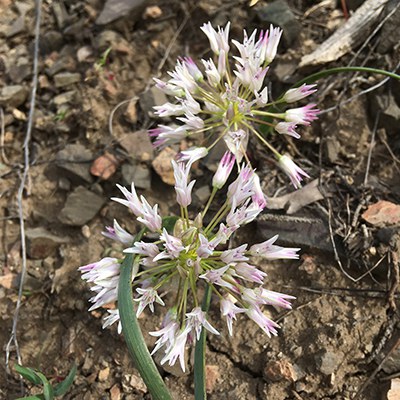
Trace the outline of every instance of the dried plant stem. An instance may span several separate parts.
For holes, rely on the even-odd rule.
[[[23,146],[24,152],[24,168],[17,196],[19,221],[20,225],[22,264],[21,275],[16,308],[14,314],[11,335],[6,347],[6,368],[9,373],[9,361],[12,343],[14,343],[17,356],[18,363],[22,364],[21,356],[17,338],[17,326],[22,299],[23,289],[27,267],[25,232],[24,218],[23,213],[23,194],[29,172],[30,154],[29,149],[32,132],[34,112],[35,108],[37,87],[38,83],[38,69],[39,47],[40,34],[41,12],[42,0],[36,0],[36,18],[35,29],[32,85],[30,107],[26,134]]]

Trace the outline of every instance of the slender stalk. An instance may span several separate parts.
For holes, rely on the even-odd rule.
[[[252,113],[256,115],[261,115],[271,117],[284,119],[285,118],[285,114],[284,113],[282,114],[268,112],[260,110],[252,110]]]
[[[118,292],[118,306],[122,325],[122,329],[129,352],[133,360],[135,365],[144,381],[151,395],[154,400],[173,400],[160,375],[148,350],[138,323],[135,311],[135,307],[132,296],[131,279],[133,270],[138,268],[138,255],[134,258],[132,254],[128,254],[125,258],[121,266],[121,271]],[[136,236],[135,240],[139,240],[143,234],[142,232]]]
[[[275,124],[270,123],[266,121],[260,119],[248,117],[246,117],[247,122],[248,121],[251,121],[256,122],[262,125],[266,125],[272,127],[276,126],[275,125]]]
[[[206,331],[203,327],[201,333],[199,340],[196,343],[195,349],[194,364],[194,384],[195,400],[206,400],[207,396],[206,391],[206,384],[205,363],[206,341]],[[205,293],[202,304],[202,310],[207,313],[209,309],[211,298],[211,294],[210,285],[207,285]]]
[[[250,125],[244,122],[243,122],[259,139],[261,141],[273,152],[278,159],[281,157],[280,153],[271,145]]]
[[[218,189],[219,188],[213,187],[213,189],[209,199],[202,213],[202,215],[203,219],[208,210],[210,205],[211,205],[212,201],[213,200]]]
[[[213,226],[220,221],[221,217],[229,205],[227,201],[226,201],[216,214],[214,216],[210,222],[205,229],[205,231],[206,233],[211,231],[211,227]]]
[[[374,68],[366,67],[360,67],[354,66],[356,67],[340,67],[327,69],[310,75],[303,79],[295,83],[292,87],[295,88],[300,86],[305,83],[312,83],[324,77],[334,74],[344,72],[365,72],[378,74],[387,76],[395,79],[400,80],[400,75],[384,70]]]
[[[225,216],[229,211],[229,205],[228,203],[223,212],[223,213],[218,216],[218,219],[215,220],[212,225],[209,224],[206,230],[206,232],[212,232],[212,231],[217,225]]]

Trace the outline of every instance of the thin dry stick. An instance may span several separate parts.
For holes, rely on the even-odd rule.
[[[375,121],[372,133],[370,146],[367,159],[366,172],[365,170],[364,185],[366,186],[368,182],[368,177],[370,166],[371,158],[373,149],[375,145],[375,137],[380,117],[380,110],[378,110],[375,120]]]
[[[399,5],[398,5],[384,18],[367,38],[354,55],[353,57],[347,65],[348,66],[352,66],[361,53],[369,43],[372,39],[380,30],[386,22],[395,12],[398,9]],[[350,81],[355,79],[359,74],[357,71],[354,75],[346,79],[342,93],[339,98],[339,102],[340,102],[348,88]],[[379,44],[378,40],[375,45],[370,49],[370,53],[362,59],[361,65],[364,66],[372,53],[374,48]]]
[[[391,271],[392,278],[388,295],[388,300],[390,308],[390,311],[394,312],[397,308],[395,300],[395,294],[399,287],[400,280],[399,259],[398,254],[398,250],[397,245],[395,248],[390,251],[392,268]]]
[[[165,53],[159,64],[157,68],[156,75],[157,78],[161,75],[161,71],[166,62],[173,47],[174,46],[177,39],[190,17],[189,11],[185,10],[185,17],[181,24],[178,28],[171,40],[165,51]],[[150,80],[147,85],[145,89],[146,90],[148,90],[151,84],[152,80]]]
[[[383,26],[391,17],[397,10],[400,6],[400,2],[391,12],[387,14],[385,18],[380,22],[367,38],[362,45],[355,54],[347,66],[352,66],[355,61],[374,36],[376,35]]]
[[[329,209],[328,220],[328,224],[330,237],[334,253],[334,256],[336,261],[339,266],[339,267],[343,274],[354,282],[358,281],[357,280],[357,279],[353,277],[345,271],[342,263],[337,250],[335,240],[333,234],[332,226],[331,222],[332,218],[332,208],[329,199],[328,200]]]
[[[41,12],[42,0],[36,0],[36,19],[34,45],[33,68],[32,88],[31,95],[30,108],[28,120],[27,129],[23,146],[24,150],[24,169],[17,195],[18,209],[18,213],[20,225],[22,263],[22,267],[17,302],[13,320],[11,335],[6,347],[6,369],[8,373],[10,372],[9,367],[9,360],[12,342],[14,343],[17,356],[18,363],[22,364],[21,356],[17,338],[17,328],[18,320],[22,299],[23,287],[27,268],[26,257],[26,251],[25,230],[23,212],[23,206],[22,201],[24,188],[27,180],[29,169],[29,161],[30,157],[29,148],[31,138],[35,105],[38,80],[38,68],[39,46],[40,32]]]
[[[322,288],[318,288],[298,286],[286,285],[282,285],[283,288],[293,290],[299,290],[308,292],[316,294],[322,294],[334,296],[345,296],[360,297],[376,299],[377,298],[383,298],[387,297],[387,290],[371,289],[345,288],[340,287]],[[400,295],[396,293],[395,297],[399,299]]]
[[[389,351],[385,356],[381,362],[376,368],[366,381],[364,383],[353,398],[352,400],[354,400],[358,399],[367,387],[369,385],[380,370],[389,357],[397,348],[400,344],[400,339],[398,339]]]
[[[394,166],[400,174],[400,169],[397,163],[400,164],[400,159],[396,157],[388,143],[384,137],[385,135],[379,132],[378,133],[379,138],[384,145],[391,156],[394,162]]]
[[[124,100],[117,104],[113,109],[110,114],[108,124],[109,128],[109,132],[112,137],[113,134],[113,120],[115,112],[123,105],[132,101],[137,101],[139,97],[135,96],[134,97]]]

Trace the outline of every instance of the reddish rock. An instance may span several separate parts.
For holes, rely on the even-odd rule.
[[[6,289],[8,289],[17,288],[19,283],[19,279],[17,275],[14,273],[9,273],[2,276],[0,276],[0,286]]]
[[[297,381],[297,376],[293,366],[289,361],[285,360],[280,360],[278,361],[270,361],[266,366],[264,370],[264,376],[267,380],[275,382],[282,380],[285,380],[293,382]]]
[[[398,378],[391,380],[391,385],[390,389],[387,394],[387,400],[396,400],[400,398],[400,379]]]
[[[121,391],[118,385],[119,384],[115,384],[110,390],[110,399],[113,400],[120,400],[121,398]]]
[[[90,169],[90,173],[95,176],[97,176],[104,180],[108,180],[115,172],[117,168],[119,163],[115,156],[107,152],[105,154],[97,158],[93,163]]]
[[[220,369],[218,365],[206,365],[205,369],[206,377],[206,392],[211,394],[214,390],[216,384],[220,377],[220,373],[219,371]]]
[[[172,186],[175,182],[173,168],[171,162],[171,160],[175,159],[177,152],[169,147],[164,148],[157,156],[152,163],[154,169],[164,182]]]
[[[400,205],[395,204],[385,200],[381,200],[374,204],[370,205],[366,211],[361,215],[364,220],[372,225],[379,227],[384,227],[390,225],[395,225],[400,224]]]

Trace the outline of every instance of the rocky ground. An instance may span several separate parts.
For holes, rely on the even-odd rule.
[[[23,198],[28,269],[18,323],[18,343],[24,365],[38,368],[53,379],[65,376],[74,359],[79,371],[66,399],[149,399],[145,385],[132,365],[117,327],[101,330],[102,311],[87,312],[90,293],[76,268],[110,254],[119,254],[119,248],[99,234],[115,217],[134,233],[138,224],[123,207],[108,200],[117,193],[116,183],[129,184],[133,179],[152,204],[158,202],[164,215],[176,212],[169,163],[179,148],[169,148],[158,154],[144,131],[157,123],[151,107],[164,102],[166,97],[153,88],[152,77],[165,75],[179,56],[206,57],[208,43],[198,28],[209,19],[215,25],[232,22],[231,36],[242,39],[242,29],[265,28],[272,22],[284,29],[283,43],[269,73],[274,96],[308,74],[330,67],[361,65],[395,71],[400,60],[398,1],[375,1],[386,4],[371,22],[358,27],[357,39],[342,52],[314,53],[335,32],[349,22],[364,1],[260,1],[251,8],[248,1],[93,0],[72,2],[47,0],[42,3],[37,101],[30,144],[30,167]],[[319,81],[318,96],[314,98],[322,112],[317,123],[303,130],[301,141],[277,139],[274,145],[289,152],[315,180],[296,193],[259,143],[250,143],[250,157],[262,178],[262,186],[270,198],[268,208],[259,222],[240,234],[247,242],[280,233],[282,243],[303,247],[300,261],[259,264],[268,274],[271,289],[297,296],[293,310],[272,316],[281,324],[280,336],[269,339],[250,321],[240,317],[233,338],[228,336],[221,320],[214,325],[225,334],[210,338],[207,349],[207,386],[210,399],[400,399],[400,365],[398,297],[400,237],[400,143],[399,139],[400,83],[375,74],[337,74]],[[4,360],[16,307],[21,269],[21,241],[17,194],[23,172],[23,145],[29,116],[34,47],[35,2],[0,0],[0,177],[1,246],[0,257],[0,338]],[[209,181],[222,149],[218,149],[196,168],[195,208],[202,206],[210,193]],[[176,368],[161,368],[175,399],[193,399],[193,375]],[[15,373],[7,374],[3,361],[0,370],[0,399],[13,399],[21,395],[19,378]],[[162,314],[158,309],[155,316],[146,313],[141,320],[145,332],[157,327]],[[218,321],[219,308],[211,306],[212,321]],[[16,360],[15,345],[11,346],[11,368]],[[150,347],[155,339],[146,336]]]

